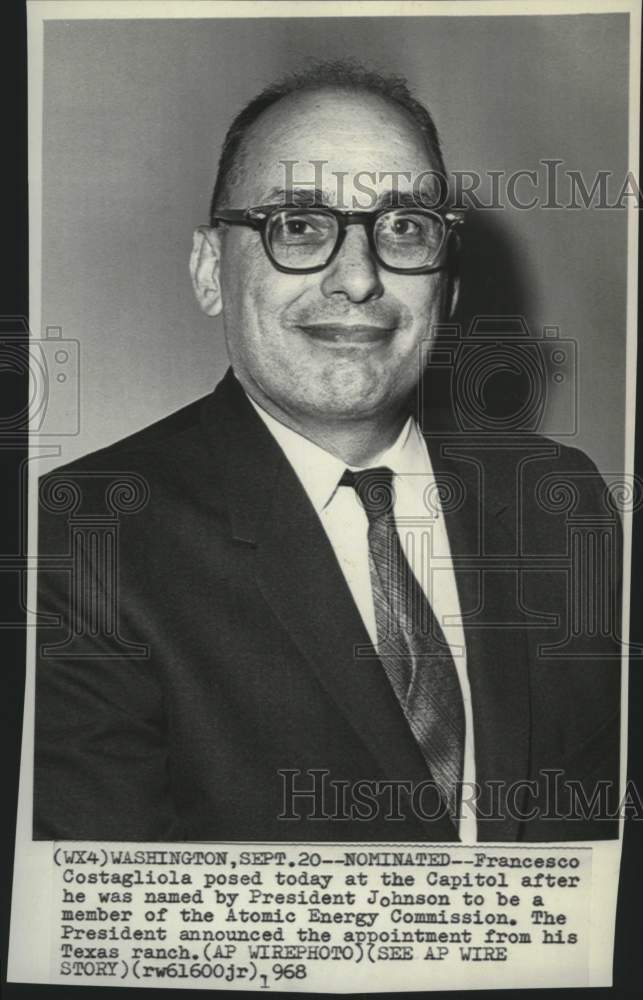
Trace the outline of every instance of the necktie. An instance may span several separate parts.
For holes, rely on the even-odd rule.
[[[386,466],[355,472],[346,469],[338,485],[354,488],[368,517],[369,566],[378,638],[378,654],[411,729],[451,816],[457,824],[463,764],[465,723],[462,695],[453,658],[437,619],[405,556],[393,517],[393,471]]]

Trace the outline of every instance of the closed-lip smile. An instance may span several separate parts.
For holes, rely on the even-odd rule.
[[[374,343],[386,339],[392,332],[394,328],[376,325],[360,324],[347,324],[327,322],[316,324],[306,324],[299,326],[306,334],[316,339],[340,346],[346,345]]]

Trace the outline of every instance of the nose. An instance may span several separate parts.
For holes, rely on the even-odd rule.
[[[325,269],[321,286],[322,293],[327,297],[341,296],[352,302],[357,303],[380,297],[383,291],[376,262],[371,252],[365,228],[358,223],[347,226],[343,243],[330,265]]]

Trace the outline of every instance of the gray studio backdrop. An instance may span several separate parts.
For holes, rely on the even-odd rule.
[[[80,434],[68,439],[55,465],[118,439],[209,391],[227,365],[221,325],[201,314],[193,298],[187,266],[193,228],[207,220],[209,198],[221,142],[233,114],[270,80],[313,59],[351,57],[406,76],[417,95],[431,107],[442,137],[448,170],[498,171],[537,170],[543,158],[564,160],[563,168],[580,170],[589,184],[599,169],[624,179],[627,168],[628,21],[626,16],[358,18],[51,22],[45,26],[42,326],[62,327],[63,336],[80,342]],[[626,217],[621,210],[547,210],[478,212],[471,231],[460,319],[467,323],[475,313],[523,314],[535,334],[552,325],[578,346],[578,434],[570,441],[585,449],[606,473],[622,469],[625,371]],[[552,385],[553,394],[544,430],[557,437],[565,428],[568,386]],[[534,192],[518,187],[521,199]]]

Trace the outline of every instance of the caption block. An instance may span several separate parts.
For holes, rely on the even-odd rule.
[[[52,981],[112,985],[340,992],[501,985],[582,985],[587,977],[592,848],[493,848],[478,846],[265,846],[125,847],[121,845],[55,846],[51,953]]]

